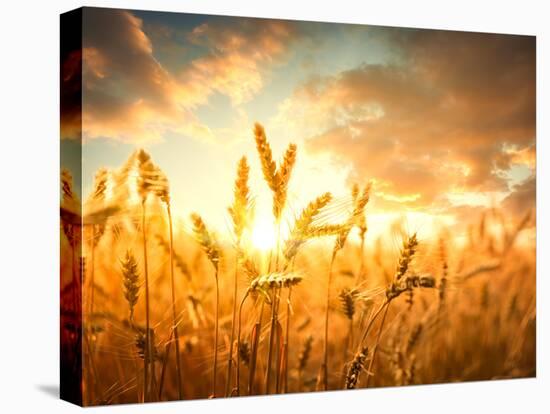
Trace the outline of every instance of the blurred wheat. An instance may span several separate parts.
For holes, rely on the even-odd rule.
[[[230,217],[231,234],[224,237],[207,225],[198,211],[182,227],[173,215],[168,178],[144,150],[135,151],[119,169],[99,170],[83,213],[68,170],[61,174],[62,296],[62,342],[74,341],[80,329],[76,313],[81,295],[86,304],[83,310],[82,385],[85,405],[308,391],[535,376],[536,306],[534,245],[519,240],[534,229],[533,211],[516,220],[499,209],[488,210],[474,225],[444,229],[427,241],[404,230],[406,224],[397,221],[384,237],[373,241],[368,226],[369,201],[374,193],[372,183],[322,194],[300,207],[295,216],[288,206],[289,188],[297,159],[297,145],[290,144],[276,163],[264,126],[255,124],[252,135],[262,171],[252,170],[245,156],[236,162],[236,178],[224,184],[233,187],[232,203],[225,212]],[[272,198],[271,213],[276,230],[276,245],[266,253],[254,250],[249,240],[256,212],[249,180],[255,174],[262,177]],[[399,240],[399,249],[387,240]],[[64,346],[77,354],[79,349]],[[81,243],[83,256],[77,257]]]

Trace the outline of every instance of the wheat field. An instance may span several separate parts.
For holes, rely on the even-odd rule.
[[[382,237],[371,238],[369,207],[375,189],[368,179],[343,190],[346,195],[321,194],[289,213],[288,190],[300,149],[291,143],[283,154],[274,154],[264,128],[256,123],[250,135],[258,151],[234,160],[234,177],[219,177],[219,185],[232,186],[233,203],[218,210],[229,222],[230,235],[223,235],[201,215],[201,211],[182,217],[172,212],[170,180],[146,151],[137,149],[119,169],[96,171],[94,190],[81,202],[74,191],[71,174],[64,169],[61,178],[61,306],[62,382],[76,377],[75,390],[84,405],[113,404],[366,388],[529,377],[536,376],[536,267],[534,242],[525,242],[525,235],[534,230],[534,211],[528,211],[518,220],[500,208],[489,209],[464,230],[467,237],[457,238],[453,229],[439,228],[430,238],[422,238],[401,219],[389,226]],[[259,249],[250,236],[258,207],[249,185],[250,176],[261,177],[272,201],[271,211],[277,240],[270,249]],[[262,170],[251,168],[250,158],[257,157]]]

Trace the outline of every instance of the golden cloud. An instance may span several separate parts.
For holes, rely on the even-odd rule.
[[[186,89],[194,91],[199,103],[203,103],[211,93],[218,92],[231,98],[232,102],[237,105],[249,100],[260,91],[264,83],[264,71],[286,52],[297,33],[293,26],[288,22],[274,20],[256,19],[242,19],[236,24],[227,26],[213,25],[205,23],[195,28],[189,36],[190,42],[209,48],[210,53],[193,61],[189,67],[182,71],[180,78],[183,82]]]
[[[84,24],[82,60],[83,88],[82,128],[84,139],[104,137],[130,142],[142,143],[160,140],[168,133],[177,133],[200,139],[213,140],[213,132],[196,116],[196,108],[207,103],[210,96],[217,92],[229,97],[235,106],[251,99],[263,87],[265,72],[285,51],[294,34],[290,26],[284,22],[249,19],[236,20],[235,24],[214,28],[206,24],[199,26],[189,34],[189,41],[202,45],[205,51],[202,55],[191,61],[178,73],[170,72],[154,56],[154,46],[144,30],[142,21],[127,11],[89,8],[84,11]]]
[[[412,207],[425,207],[444,202],[445,194],[450,191],[487,192],[509,191],[509,182],[500,173],[519,163],[534,170],[535,113],[535,39],[531,37],[437,31],[411,31],[395,30],[388,33],[387,41],[400,52],[400,60],[388,65],[369,64],[332,76],[315,78],[303,85],[281,106],[278,118],[300,130],[308,131],[307,149],[313,153],[329,153],[344,164],[352,165],[356,178],[364,179],[373,178],[379,183],[378,193],[389,200],[401,200]]]

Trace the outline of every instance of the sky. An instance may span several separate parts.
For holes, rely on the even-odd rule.
[[[499,205],[513,218],[535,207],[535,142],[536,132],[535,37],[524,36],[444,31],[140,11],[86,8],[83,16],[82,81],[83,194],[91,192],[94,173],[99,167],[118,168],[135,148],[145,148],[170,179],[174,212],[184,215],[197,210],[219,230],[229,226],[225,207],[230,204],[238,159],[246,154],[251,166],[251,185],[260,219],[269,217],[271,197],[262,179],[252,132],[254,121],[264,125],[276,159],[280,160],[289,142],[298,144],[297,162],[289,187],[289,214],[296,214],[312,199],[328,190],[338,197],[346,196],[352,183],[373,182],[373,196],[367,211],[371,228],[381,228],[396,217],[405,215],[415,227],[430,229],[438,223],[449,224],[464,221],[484,207]],[[76,119],[68,117],[62,126],[62,146],[74,146]]]

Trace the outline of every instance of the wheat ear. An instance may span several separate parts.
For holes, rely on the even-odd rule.
[[[297,148],[295,144],[290,144],[285,153],[283,160],[278,170],[273,158],[272,151],[266,137],[264,128],[257,122],[254,128],[254,135],[264,178],[273,193],[273,213],[277,228],[277,239],[275,251],[275,270],[278,270],[280,238],[280,229],[282,213],[286,204],[288,185],[294,165],[295,165]],[[276,322],[278,318],[278,305],[280,295],[273,291],[272,314],[268,347],[268,351],[266,373],[266,393],[269,392],[271,376],[271,370],[274,338]],[[271,268],[272,250],[269,257],[269,271]]]
[[[315,218],[319,213],[332,199],[331,193],[325,193],[309,203],[295,221],[289,236],[285,243],[283,254],[285,258],[287,266],[293,260],[297,253],[300,246],[308,239],[313,237],[317,237],[331,233],[326,231],[328,228],[313,228],[312,224]]]
[[[345,389],[354,389],[357,387],[359,379],[361,372],[364,368],[365,363],[368,353],[368,347],[363,347],[355,356],[351,363],[345,378]]]
[[[237,308],[238,275],[239,269],[239,259],[241,255],[241,240],[244,229],[249,226],[249,215],[250,207],[248,179],[249,179],[249,168],[246,157],[242,157],[238,164],[237,171],[237,176],[234,187],[234,200],[232,205],[228,209],[233,222],[233,229],[236,239],[236,246],[237,252],[236,257],[234,279],[233,306],[233,310],[230,341],[229,348],[225,392],[227,398],[231,392],[231,378],[233,358],[233,346],[235,338],[235,332]],[[239,347],[236,352],[240,352]]]
[[[418,241],[415,233],[402,243],[403,245],[393,281],[390,285],[386,292],[386,304],[383,316],[379,328],[375,345],[373,349],[373,353],[367,372],[366,387],[368,387],[372,371],[375,361],[377,351],[383,328],[389,309],[391,301],[397,297],[403,292],[410,289],[406,279],[405,281],[407,286],[406,290],[402,288],[401,280],[403,279],[407,272],[415,254],[418,246]]]

